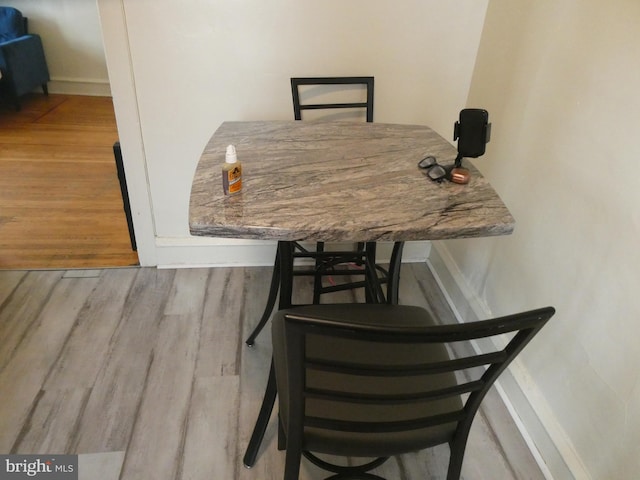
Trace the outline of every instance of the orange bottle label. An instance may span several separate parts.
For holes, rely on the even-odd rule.
[[[229,194],[238,193],[242,188],[242,167],[238,165],[227,171],[228,186],[228,190]]]

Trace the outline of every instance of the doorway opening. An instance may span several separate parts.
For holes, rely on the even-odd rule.
[[[112,97],[57,94],[30,94],[21,99],[22,109],[17,111],[7,104],[0,107],[0,269],[55,269],[100,268],[138,265],[138,255],[132,248],[115,161],[113,147],[118,138]]]

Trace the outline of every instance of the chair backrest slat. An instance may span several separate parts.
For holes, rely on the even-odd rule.
[[[338,103],[316,104],[300,105],[300,110],[314,110],[329,109],[352,108],[367,108],[367,103],[357,102],[351,103]]]
[[[330,419],[307,416],[304,420],[304,425],[309,427],[329,429],[339,431],[366,433],[384,433],[416,430],[459,421],[465,418],[468,415],[462,409],[454,412],[400,421],[392,421],[364,422]]]
[[[386,376],[415,376],[429,374],[433,374],[457,371],[485,365],[504,362],[507,358],[507,352],[502,351],[465,357],[444,362],[439,362],[431,364],[423,364],[411,365],[403,364],[397,365],[341,362],[313,358],[307,359],[306,364],[307,368],[320,371],[357,375]]]
[[[370,76],[362,76],[358,77],[295,77],[291,78],[292,95],[294,110],[294,119],[302,120],[302,110],[346,109],[364,108],[366,111],[366,122],[373,122],[374,77]],[[363,85],[366,90],[366,102],[341,102],[319,103],[315,102],[305,104],[301,102],[301,95],[300,86],[313,86],[316,85]]]
[[[399,394],[377,394],[353,393],[341,391],[329,390],[309,388],[305,390],[305,397],[328,401],[339,401],[360,404],[395,405],[415,403],[419,401],[438,400],[452,396],[460,395],[480,390],[483,386],[483,382],[479,380],[468,382],[456,385],[456,386],[423,392]]]

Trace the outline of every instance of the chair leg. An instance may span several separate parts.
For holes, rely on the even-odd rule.
[[[44,95],[47,96],[49,95],[48,89],[48,85],[45,83],[41,85],[43,86],[42,87]]]
[[[274,265],[267,304],[260,320],[258,324],[247,339],[246,344],[253,347],[256,338],[268,321],[273,311],[278,293],[280,281],[280,263],[279,254],[277,251]]]
[[[302,455],[301,441],[297,441],[293,440],[287,443],[285,462],[284,480],[299,480],[300,467]]]
[[[460,480],[464,451],[462,454],[454,454],[454,449],[452,446],[451,451],[451,457],[449,463],[446,480]]]
[[[287,444],[286,440],[286,436],[282,423],[280,416],[278,414],[278,442],[277,444],[278,450],[283,451],[281,450],[286,450],[286,446]]]
[[[320,298],[322,286],[322,275],[321,270],[322,260],[316,257],[315,266],[316,275],[314,275],[313,302],[314,305],[320,303]],[[317,242],[316,247],[316,252],[320,253],[324,252],[324,242]]]
[[[275,368],[272,360],[270,369],[269,376],[261,408],[250,440],[247,447],[243,460],[245,467],[250,468],[254,465],[268,424],[275,401],[277,393],[277,388],[275,376]]]
[[[466,419],[458,425],[458,428],[453,440],[449,442],[450,450],[450,458],[446,480],[459,480],[461,476],[461,472],[469,433],[472,424],[473,416],[471,416],[470,419]]]

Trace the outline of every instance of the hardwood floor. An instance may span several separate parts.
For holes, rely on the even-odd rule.
[[[46,269],[99,268],[138,265],[138,257],[131,247],[117,175],[112,147],[118,137],[111,98],[79,96],[33,94],[23,98],[21,111],[17,112],[6,106],[0,107],[0,269]]]
[[[0,453],[78,453],[80,480],[152,480],[205,479],[273,480],[282,478],[284,454],[276,449],[276,428],[272,419],[254,469],[244,469],[241,460],[258,411],[266,381],[271,351],[268,331],[263,332],[252,349],[242,342],[259,318],[266,299],[271,271],[270,267],[161,270],[150,268],[127,268],[94,270],[0,271]],[[463,468],[463,478],[476,480],[539,479],[544,478],[495,390],[489,393],[473,426]],[[448,323],[455,320],[426,264],[404,264],[402,273],[400,303],[425,306]],[[391,459],[376,472],[391,480],[444,479],[449,451],[445,446]],[[317,480],[328,476],[304,460],[300,479]],[[311,286],[299,277],[295,289],[297,303],[310,296]],[[351,293],[339,293],[332,301],[352,301]]]

